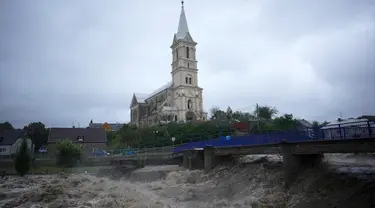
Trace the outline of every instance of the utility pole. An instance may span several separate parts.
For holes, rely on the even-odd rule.
[[[260,127],[259,118],[260,120],[259,115],[259,106],[257,102],[256,105],[256,113],[257,111],[256,115],[257,113],[256,117],[257,121],[258,131],[260,131]]]

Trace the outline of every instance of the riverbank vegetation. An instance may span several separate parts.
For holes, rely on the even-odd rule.
[[[125,124],[118,132],[108,134],[108,146],[112,149],[133,147],[131,148],[156,147],[170,146],[183,143],[217,138],[220,136],[235,135],[239,132],[252,133],[262,133],[289,130],[299,128],[306,128],[298,120],[294,118],[292,114],[286,114],[277,116],[278,111],[275,107],[265,106],[257,106],[253,113],[234,111],[229,107],[224,111],[217,107],[211,108],[211,118],[207,121],[199,121],[187,123],[177,123],[173,122],[168,124],[142,128],[137,128],[137,126]],[[174,142],[170,139],[173,137],[176,138]],[[312,124],[318,126],[317,121]]]

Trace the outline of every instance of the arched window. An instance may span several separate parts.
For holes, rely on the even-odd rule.
[[[189,73],[185,78],[185,83],[188,84],[192,84],[192,77]]]
[[[178,47],[176,50],[176,61],[178,58]]]
[[[177,115],[175,115],[175,121],[177,121]]]
[[[192,109],[192,102],[189,98],[187,105],[188,103],[188,109]]]
[[[186,58],[189,58],[189,47],[186,47]]]
[[[188,62],[187,64],[187,68],[190,68],[190,66]]]

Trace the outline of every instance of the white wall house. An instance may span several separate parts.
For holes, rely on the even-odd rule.
[[[22,138],[26,138],[27,142],[27,146],[32,153],[34,150],[34,144],[33,144],[31,139],[26,137],[24,131],[20,130],[7,130],[9,131],[0,132],[0,155],[3,156],[7,156],[16,154],[17,150],[21,146]]]
[[[347,120],[337,121],[333,121],[321,128],[323,130],[324,136],[327,139],[337,139],[342,138],[346,139],[355,138],[367,138],[374,134],[375,132],[375,123],[374,121],[370,121],[367,119],[345,119]]]

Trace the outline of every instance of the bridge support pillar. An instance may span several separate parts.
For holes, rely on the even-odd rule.
[[[187,169],[203,169],[204,165],[204,152],[201,150],[185,150],[183,153],[183,167]]]
[[[216,155],[214,153],[214,148],[209,146],[208,146],[204,148],[204,166],[205,172],[208,172],[214,168],[216,164]]]
[[[290,187],[300,172],[304,171],[306,168],[311,167],[316,167],[320,165],[322,161],[323,155],[324,154],[303,154],[305,155],[299,154],[300,155],[293,154],[293,146],[284,145],[283,150],[283,158],[284,168],[285,182],[285,186],[286,188]]]
[[[191,157],[191,150],[184,150],[183,153],[183,167],[186,169],[190,168],[189,167],[189,157]]]

